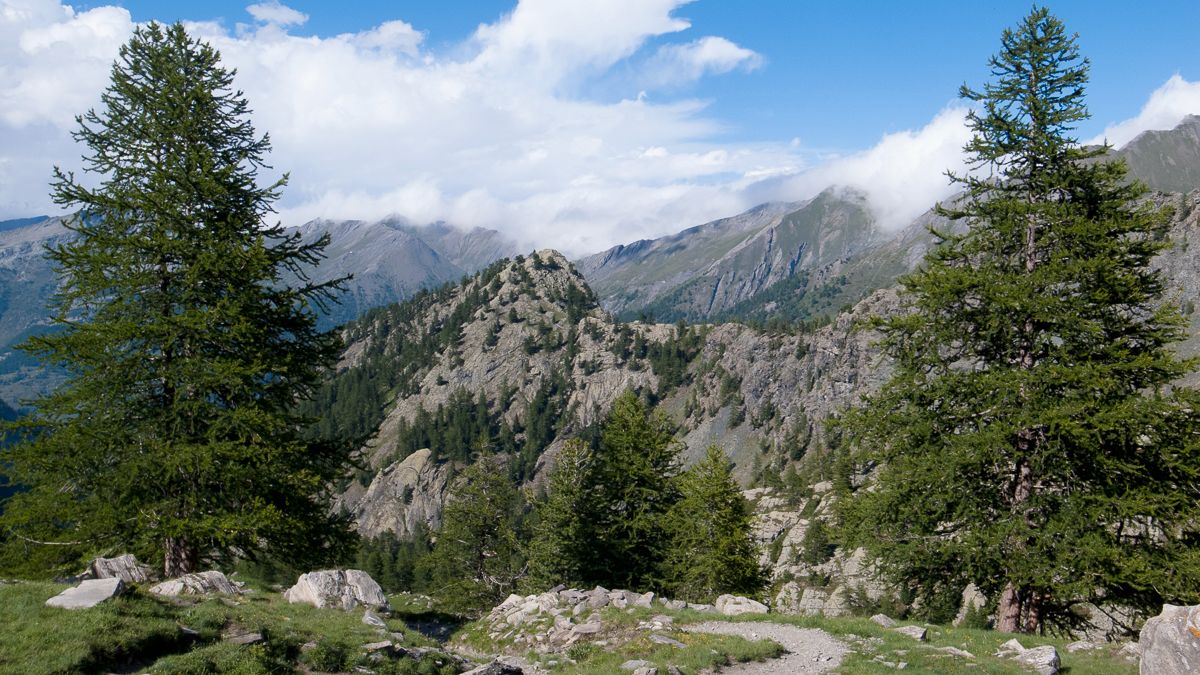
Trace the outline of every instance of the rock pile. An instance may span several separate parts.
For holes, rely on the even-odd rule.
[[[603,621],[601,610],[608,607],[619,609],[641,608],[648,609],[659,607],[670,610],[692,609],[698,611],[715,611],[712,605],[689,603],[658,597],[652,592],[641,593],[597,587],[589,591],[573,589],[555,589],[545,593],[527,596],[511,595],[483,619],[489,638],[494,641],[506,642],[521,650],[531,650],[541,653],[559,653],[582,640],[606,644],[612,641],[649,633],[648,639],[656,643],[681,646],[680,642],[658,632],[669,629],[672,624],[671,616],[659,615],[638,623],[635,631],[621,630]],[[728,613],[744,613],[748,611],[766,611],[766,607],[752,600],[735,596],[722,596],[722,605]]]

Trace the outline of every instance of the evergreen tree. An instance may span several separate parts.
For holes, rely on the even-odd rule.
[[[558,455],[554,467],[548,477],[547,497],[536,506],[538,519],[529,548],[529,570],[525,585],[530,592],[540,592],[559,584],[578,586],[586,584],[582,570],[583,563],[591,556],[591,544],[585,524],[586,502],[593,457],[591,450],[579,438],[568,441]]]
[[[585,578],[609,583],[617,587],[631,589],[659,588],[661,583],[661,565],[671,537],[665,525],[666,514],[678,500],[678,485],[680,443],[673,438],[673,425],[664,415],[650,412],[647,405],[634,392],[626,392],[615,400],[604,428],[589,482],[586,525],[593,543],[593,554],[581,565]]]
[[[511,593],[523,572],[520,546],[515,525],[520,502],[519,495],[506,473],[490,462],[479,462],[462,472],[443,512],[443,522],[427,564],[432,573],[431,589],[447,610],[458,613],[475,614],[489,609]]]
[[[615,401],[593,450],[579,439],[565,447],[550,477],[549,495],[539,508],[540,519],[530,551],[531,586],[562,583],[595,584],[632,589],[661,589],[663,584],[662,565],[672,540],[666,517],[679,498],[678,480],[680,444],[673,438],[672,425],[663,415],[651,413],[643,400],[628,391]]]
[[[77,237],[47,251],[62,276],[52,320],[59,329],[31,339],[25,348],[72,376],[63,387],[37,401],[25,429],[36,430],[0,458],[29,491],[10,500],[2,522],[26,557],[41,543],[68,544],[79,553],[128,551],[163,562],[166,576],[175,576],[233,555],[252,556],[265,550],[298,562],[327,557],[350,537],[343,523],[330,515],[326,491],[347,469],[343,446],[303,440],[299,432],[309,422],[292,412],[297,401],[308,397],[340,347],[335,336],[317,332],[310,305],[329,299],[330,284],[285,287],[285,274],[305,279],[305,268],[318,261],[327,238],[310,245],[266,222],[285,179],[263,187],[257,183],[270,143],[250,126],[248,105],[212,47],[190,38],[182,26],[151,25],[139,28],[120,51],[100,108],[81,116],[74,138],[88,147],[84,168],[97,177],[96,187],[56,168],[52,194],[58,204],[82,209],[69,225]]]
[[[665,561],[664,572],[669,592],[676,598],[697,602],[706,602],[725,592],[754,596],[761,591],[766,581],[764,571],[758,564],[756,547],[751,538],[752,511],[733,478],[729,461],[719,448],[710,445],[704,460],[684,472],[680,480],[680,499],[669,512],[668,523],[673,539]]]
[[[1001,51],[989,61],[994,79],[979,92],[963,86],[962,95],[978,106],[968,117],[974,136],[966,147],[977,171],[958,178],[967,195],[941,212],[970,226],[964,234],[939,233],[944,242],[929,254],[922,268],[902,279],[911,312],[879,322],[884,346],[896,360],[895,376],[849,422],[864,464],[883,466],[871,490],[858,490],[843,514],[891,575],[909,585],[927,601],[973,582],[998,601],[997,628],[1006,631],[1032,631],[1071,624],[1076,602],[1103,602],[1156,610],[1163,600],[1195,602],[1200,585],[1193,498],[1200,486],[1200,458],[1194,438],[1196,393],[1168,386],[1194,366],[1174,358],[1169,345],[1182,336],[1178,309],[1162,302],[1163,282],[1149,262],[1165,245],[1165,214],[1137,204],[1145,188],[1127,183],[1122,163],[1103,161],[1104,149],[1081,148],[1071,134],[1075,124],[1088,117],[1083,98],[1089,65],[1059,20],[1037,7],[1016,28],[1003,32]]]

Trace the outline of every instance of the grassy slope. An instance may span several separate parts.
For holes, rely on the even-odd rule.
[[[0,586],[0,672],[36,674],[107,671],[180,673],[187,672],[287,672],[316,665],[318,659],[336,661],[339,652],[346,671],[362,657],[359,646],[383,639],[378,631],[361,622],[362,611],[350,612],[287,604],[278,593],[254,592],[235,601],[218,599],[175,603],[162,601],[137,591],[91,609],[73,611],[44,607],[45,600],[67,587],[49,583],[19,582]],[[221,633],[261,632],[266,638],[265,644],[240,646],[220,641]],[[433,644],[405,626],[401,619],[388,620],[390,631],[404,634],[404,646],[428,646]],[[301,654],[302,644],[316,641],[318,649]],[[421,671],[454,672],[431,664]],[[200,634],[195,638],[186,636],[182,626]]]
[[[39,674],[106,671],[172,673],[242,672],[318,672],[325,670],[348,671],[366,662],[359,646],[382,639],[379,633],[361,622],[361,612],[346,612],[286,604],[277,593],[258,591],[237,600],[162,601],[137,592],[87,611],[70,611],[44,607],[44,601],[66,587],[57,584],[24,582],[0,585],[0,672]],[[851,674],[892,672],[892,668],[873,659],[908,663],[906,673],[942,673],[966,670],[983,673],[1023,673],[1015,663],[992,656],[1010,636],[989,631],[929,626],[929,642],[920,643],[861,618],[827,618],[763,615],[732,619],[736,621],[770,621],[824,630],[847,642],[854,651],[837,671]],[[689,674],[731,662],[766,659],[780,653],[775,643],[665,629],[661,632],[686,644],[684,650],[655,644],[636,625],[656,614],[673,615],[677,626],[717,618],[692,611],[668,612],[659,608],[604,611],[607,645],[579,644],[564,655],[525,655],[562,674],[619,673],[619,664],[631,659],[646,659],[663,669],[672,664]],[[1050,643],[1058,649],[1064,671],[1074,675],[1136,673],[1137,666],[1124,661],[1112,646],[1090,653],[1070,654],[1064,649],[1069,640],[1019,636],[1026,648]],[[467,625],[451,644],[480,655],[513,651],[511,646],[489,641],[482,623]],[[404,660],[370,666],[377,672],[440,675],[454,670],[429,659],[421,663]],[[221,632],[252,632],[264,633],[265,644],[240,646],[220,641]],[[388,620],[391,631],[404,634],[404,646],[427,646],[433,643],[407,628],[400,618]],[[954,647],[971,652],[976,658],[968,661],[939,652],[939,647]],[[301,652],[304,643],[317,643],[318,648]],[[392,606],[405,607],[405,598],[395,598]],[[182,626],[199,634],[189,639]]]

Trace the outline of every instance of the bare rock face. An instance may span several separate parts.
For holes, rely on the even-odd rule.
[[[222,572],[214,570],[184,575],[178,578],[165,581],[155,585],[148,590],[152,593],[161,596],[172,597],[183,595],[238,595],[240,591]]]
[[[1139,639],[1141,650],[1140,673],[1147,675],[1179,675],[1200,672],[1200,605],[1191,607],[1164,605],[1161,614],[1146,621],[1142,628]]]
[[[91,562],[87,571],[87,576],[97,579],[119,578],[125,583],[142,583],[152,579],[152,572],[149,567],[141,563],[131,554],[125,554],[112,558],[106,558],[98,557]]]
[[[324,570],[302,574],[295,585],[284,592],[284,597],[291,603],[307,603],[320,608],[331,607],[349,610],[359,606],[376,607],[388,607],[388,602],[380,586],[367,573],[357,570]]]
[[[359,531],[365,536],[373,537],[391,531],[402,537],[409,536],[421,525],[433,532],[440,527],[442,508],[446,498],[451,468],[445,464],[440,465],[432,461],[430,449],[420,449],[402,460],[391,464],[378,473],[363,493],[346,492],[338,503],[355,515]]]
[[[87,609],[120,595],[125,591],[125,585],[121,579],[116,577],[112,578],[84,580],[78,586],[68,589],[46,601],[45,606],[67,609]]]

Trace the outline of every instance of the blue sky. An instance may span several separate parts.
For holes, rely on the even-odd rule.
[[[96,103],[113,56],[136,22],[180,20],[223,52],[255,109],[255,124],[275,140],[274,163],[293,174],[279,214],[290,225],[316,217],[373,219],[396,213],[418,222],[442,219],[466,226],[496,227],[532,245],[552,245],[577,253],[668,232],[746,209],[763,200],[802,200],[833,184],[866,189],[883,226],[897,227],[950,193],[941,172],[959,165],[964,134],[958,85],[981,85],[1002,30],[1030,10],[1026,2],[813,2],[761,0],[521,0],[350,2],[204,2],[0,0],[0,218],[50,210],[44,189],[51,165],[77,166],[79,150],[69,142],[74,116]],[[1084,141],[1107,135],[1120,145],[1142,129],[1171,127],[1185,113],[1200,113],[1200,2],[1071,2],[1052,3],[1093,64],[1088,100],[1094,116],[1078,132]]]
[[[809,2],[798,0],[698,0],[675,11],[691,22],[690,34],[723,36],[764,56],[763,64],[751,72],[701,79],[661,96],[699,96],[709,101],[709,113],[728,124],[728,140],[767,141],[797,137],[810,146],[845,151],[869,147],[881,134],[918,127],[955,98],[960,83],[979,84],[986,76],[986,58],[996,50],[1001,30],[1017,21],[1031,7],[1029,2],[965,2],[961,0]],[[1200,2],[1076,1],[1048,5],[1077,34],[1082,50],[1094,64],[1088,102],[1095,118],[1080,130],[1090,138],[1109,125],[1134,116],[1152,91],[1176,73],[1191,81],[1200,80]],[[365,30],[385,20],[401,19],[426,34],[425,43],[436,51],[454,51],[480,24],[492,22],[514,9],[512,0],[330,2],[298,0],[285,4],[309,16],[297,34],[325,36]],[[187,1],[123,0],[113,3],[81,3],[77,6],[115,4],[128,8],[136,21],[219,19],[230,25],[251,20],[244,1]],[[603,99],[634,95],[629,83],[598,85],[581,93]],[[664,36],[648,41],[643,49],[652,50],[677,36]]]

